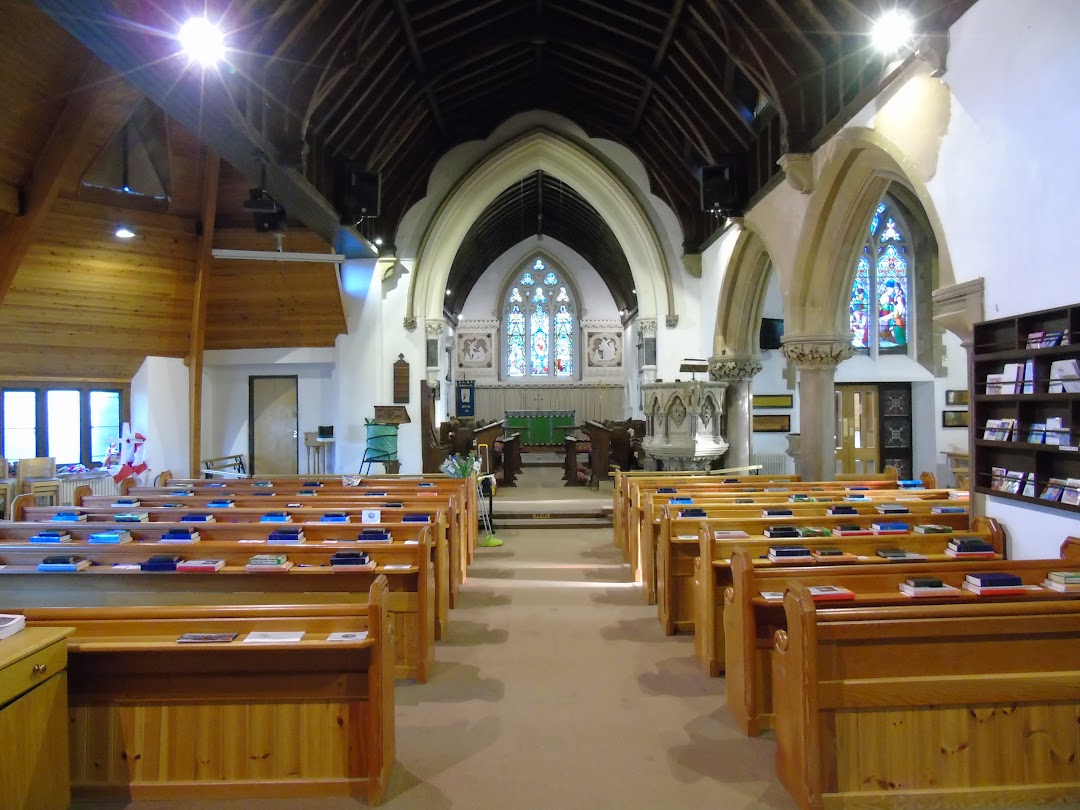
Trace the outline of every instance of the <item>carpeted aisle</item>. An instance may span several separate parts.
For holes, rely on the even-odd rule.
[[[385,806],[389,810],[571,810],[688,808],[794,808],[774,774],[772,739],[744,739],[724,709],[723,679],[707,679],[695,665],[691,637],[665,637],[613,546],[611,529],[525,529],[497,531],[505,546],[479,550],[445,640],[436,645],[434,674],[427,684],[399,683],[397,690],[397,763]],[[82,801],[77,808],[165,808],[271,810],[362,808],[362,802],[340,799],[100,804]]]

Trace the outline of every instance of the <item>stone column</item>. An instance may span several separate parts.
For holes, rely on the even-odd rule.
[[[728,385],[725,394],[725,435],[729,448],[723,463],[726,468],[752,465],[752,447],[751,382],[753,377],[762,370],[762,366],[757,357],[715,356],[709,360],[710,381],[726,381]]]
[[[834,378],[836,366],[854,353],[849,337],[845,335],[826,335],[822,336],[793,336],[784,338],[780,353],[794,364],[799,373],[800,447],[798,473],[805,481],[832,480],[835,475],[835,395]]]

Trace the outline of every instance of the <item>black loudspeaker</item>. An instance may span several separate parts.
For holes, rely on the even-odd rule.
[[[357,163],[345,163],[336,173],[334,179],[334,204],[339,213],[343,223],[352,224],[362,219],[379,216],[380,200],[380,177],[378,173],[367,171]]]
[[[701,182],[701,209],[706,212],[729,213],[741,211],[744,204],[745,184],[742,168],[744,162],[735,155],[723,157],[717,165],[702,167]]]

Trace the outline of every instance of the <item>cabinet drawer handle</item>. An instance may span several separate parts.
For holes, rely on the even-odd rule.
[[[33,666],[32,671],[32,676],[39,676],[45,673],[47,669],[47,664],[40,663]]]

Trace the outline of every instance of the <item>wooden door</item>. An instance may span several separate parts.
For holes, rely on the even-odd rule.
[[[878,392],[877,385],[836,385],[836,473],[841,474],[875,474],[879,472],[879,435]]]
[[[250,472],[254,475],[295,475],[298,471],[298,389],[296,376],[250,376],[249,381],[249,442]]]

